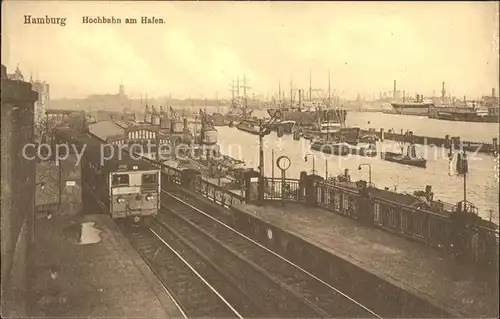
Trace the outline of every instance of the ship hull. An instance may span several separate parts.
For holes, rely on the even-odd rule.
[[[259,130],[257,128],[253,127],[248,127],[243,125],[239,125],[238,124],[237,129],[254,135],[258,135],[259,134]]]
[[[499,115],[485,115],[483,116],[475,114],[460,113],[438,112],[435,116],[436,119],[450,121],[474,122],[493,123],[499,123]]]
[[[393,108],[392,112],[386,112],[389,113],[407,115],[428,116],[429,112],[429,108],[433,107],[432,106],[432,103],[390,103]]]
[[[347,110],[335,110],[331,109],[329,110],[306,111],[284,110],[280,110],[282,115],[281,120],[284,121],[293,121],[299,125],[304,126],[311,126],[316,125],[324,121],[332,121],[341,123],[345,123],[347,116]],[[267,109],[268,113],[272,118],[278,109]]]
[[[407,157],[400,154],[389,152],[382,152],[381,155],[381,159],[387,161],[396,163],[406,165],[422,168],[426,168],[426,161],[425,159],[413,158]]]

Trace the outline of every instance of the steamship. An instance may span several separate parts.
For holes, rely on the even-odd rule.
[[[404,98],[402,103],[393,102],[391,105],[393,108],[395,114],[409,115],[428,116],[430,107],[433,107],[433,103],[429,101],[424,101],[423,96],[417,94],[416,99],[405,102]]]
[[[438,105],[430,109],[429,116],[430,118],[434,118],[442,120],[472,122],[495,123],[499,123],[499,101],[495,94],[495,89],[492,89],[492,96],[483,96],[481,101],[467,101],[465,97],[463,101],[457,101],[455,100],[448,104]]]
[[[407,115],[428,116],[429,110],[433,105],[432,101],[428,100],[424,100],[423,95],[417,94],[415,98],[409,98],[405,97],[405,91],[402,92],[402,102],[400,99],[401,95],[401,91],[396,90],[396,81],[394,81],[394,85],[393,94],[394,101],[390,103],[393,109],[391,111],[387,111],[384,113]]]

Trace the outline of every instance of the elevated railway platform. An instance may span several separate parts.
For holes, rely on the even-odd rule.
[[[268,203],[264,206],[241,204],[232,206],[234,226],[248,236],[322,278],[385,317],[466,317],[471,318],[490,317],[498,317],[498,275],[487,275],[446,257],[444,253],[433,248],[394,235],[379,229],[364,226],[357,222],[320,208],[307,207],[302,204],[288,202],[284,203]]]
[[[106,215],[91,215],[81,216],[53,214],[39,217],[36,221],[35,254],[35,275],[33,287],[33,317],[53,317],[70,318],[74,317],[157,318],[181,317],[179,310],[143,260],[123,236],[113,221]]]
[[[131,245],[118,225],[107,214],[82,214],[80,166],[68,159],[56,165],[54,161],[37,162],[36,210],[34,247],[33,252],[34,266],[30,304],[31,316],[36,317],[49,317],[72,318],[76,317],[155,318],[183,317],[169,294],[140,255]]]

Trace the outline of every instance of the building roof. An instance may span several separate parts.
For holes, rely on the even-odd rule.
[[[109,140],[110,138],[117,137],[125,137],[125,130],[116,124],[112,121],[102,121],[89,125],[89,131],[94,135],[105,141]]]

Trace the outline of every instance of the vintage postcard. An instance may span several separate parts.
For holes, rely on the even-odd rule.
[[[1,315],[6,318],[50,317],[155,318],[499,318],[499,6],[498,2],[196,1],[2,1],[1,144]]]

